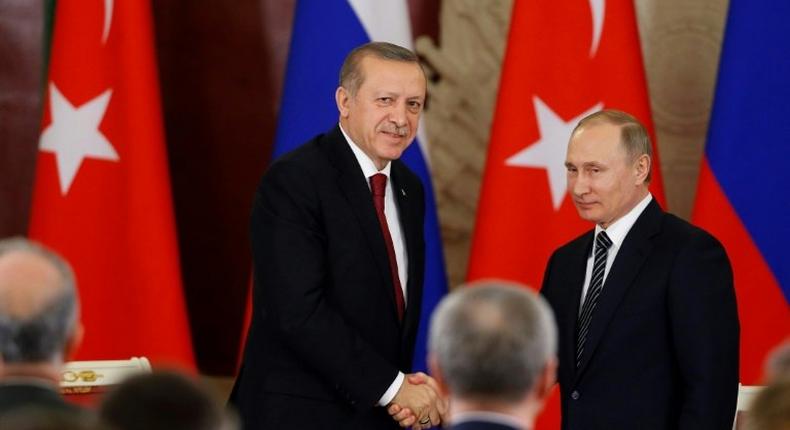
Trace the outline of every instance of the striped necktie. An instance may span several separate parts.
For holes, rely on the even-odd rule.
[[[596,236],[594,262],[590,284],[582,307],[582,311],[579,317],[578,323],[576,357],[576,366],[579,367],[593,313],[602,290],[608,250],[612,244],[611,240],[605,232],[603,230]]]

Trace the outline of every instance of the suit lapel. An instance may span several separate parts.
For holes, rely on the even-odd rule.
[[[563,350],[565,355],[560,362],[567,363],[575,363],[576,343],[576,332],[578,315],[586,268],[587,260],[591,252],[594,234],[594,230],[585,235],[571,255],[572,258],[567,267],[576,269],[568,272],[568,280],[566,285],[571,285],[570,299],[566,303],[565,315],[571,316],[563,320],[564,327],[561,328],[563,332],[570,334],[562,337],[565,343]],[[574,375],[576,371],[575,366],[565,366]]]
[[[660,229],[662,211],[653,199],[637,220],[627,235],[604,282],[603,289],[593,314],[586,343],[577,374],[577,378],[584,372],[616,310],[628,291],[651,251],[653,246],[651,239]]]
[[[389,269],[389,261],[383,236],[378,221],[369,186],[355,157],[337,125],[327,136],[326,149],[330,155],[331,162],[338,171],[338,185],[351,207],[368,242],[371,254],[379,270],[382,282],[378,284],[383,288],[382,292],[388,299],[392,317],[397,319],[397,313],[394,296],[394,289]]]
[[[420,303],[421,291],[416,272],[417,266],[416,261],[418,257],[417,228],[423,228],[415,219],[414,204],[411,200],[410,188],[404,170],[405,166],[398,160],[392,162],[391,174],[392,188],[397,206],[402,234],[407,253],[408,267],[408,279],[406,287],[406,312],[404,316],[402,335],[407,336],[412,325],[418,324],[420,315]]]

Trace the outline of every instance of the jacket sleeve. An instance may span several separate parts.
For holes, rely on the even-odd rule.
[[[739,358],[739,325],[732,271],[726,252],[718,241],[703,231],[697,230],[683,246],[677,256],[670,276],[669,303],[670,322],[677,362],[682,379],[682,402],[678,429],[723,429],[732,427],[737,402]]]

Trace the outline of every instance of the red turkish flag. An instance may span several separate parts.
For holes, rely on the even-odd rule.
[[[555,249],[594,226],[580,219],[571,199],[567,197],[564,161],[571,130],[583,116],[604,108],[620,109],[635,116],[653,133],[643,66],[632,0],[516,0],[514,6],[475,229],[472,245],[468,279],[496,278],[514,280],[539,290],[547,260]],[[543,429],[559,428],[559,402],[555,394],[537,427]],[[664,196],[654,137],[652,193],[663,206]]]
[[[47,90],[33,197],[30,237],[47,245],[63,255],[73,266],[77,279],[85,337],[76,359],[120,359],[145,355],[154,363],[194,369],[194,360],[180,276],[178,252],[160,105],[150,8],[147,1],[58,0],[56,7]]]

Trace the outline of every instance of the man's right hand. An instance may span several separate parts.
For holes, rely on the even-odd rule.
[[[440,424],[446,408],[444,400],[439,397],[437,384],[431,377],[423,373],[407,374],[399,390],[388,407],[388,411],[401,427],[411,427],[416,430],[426,429]]]

